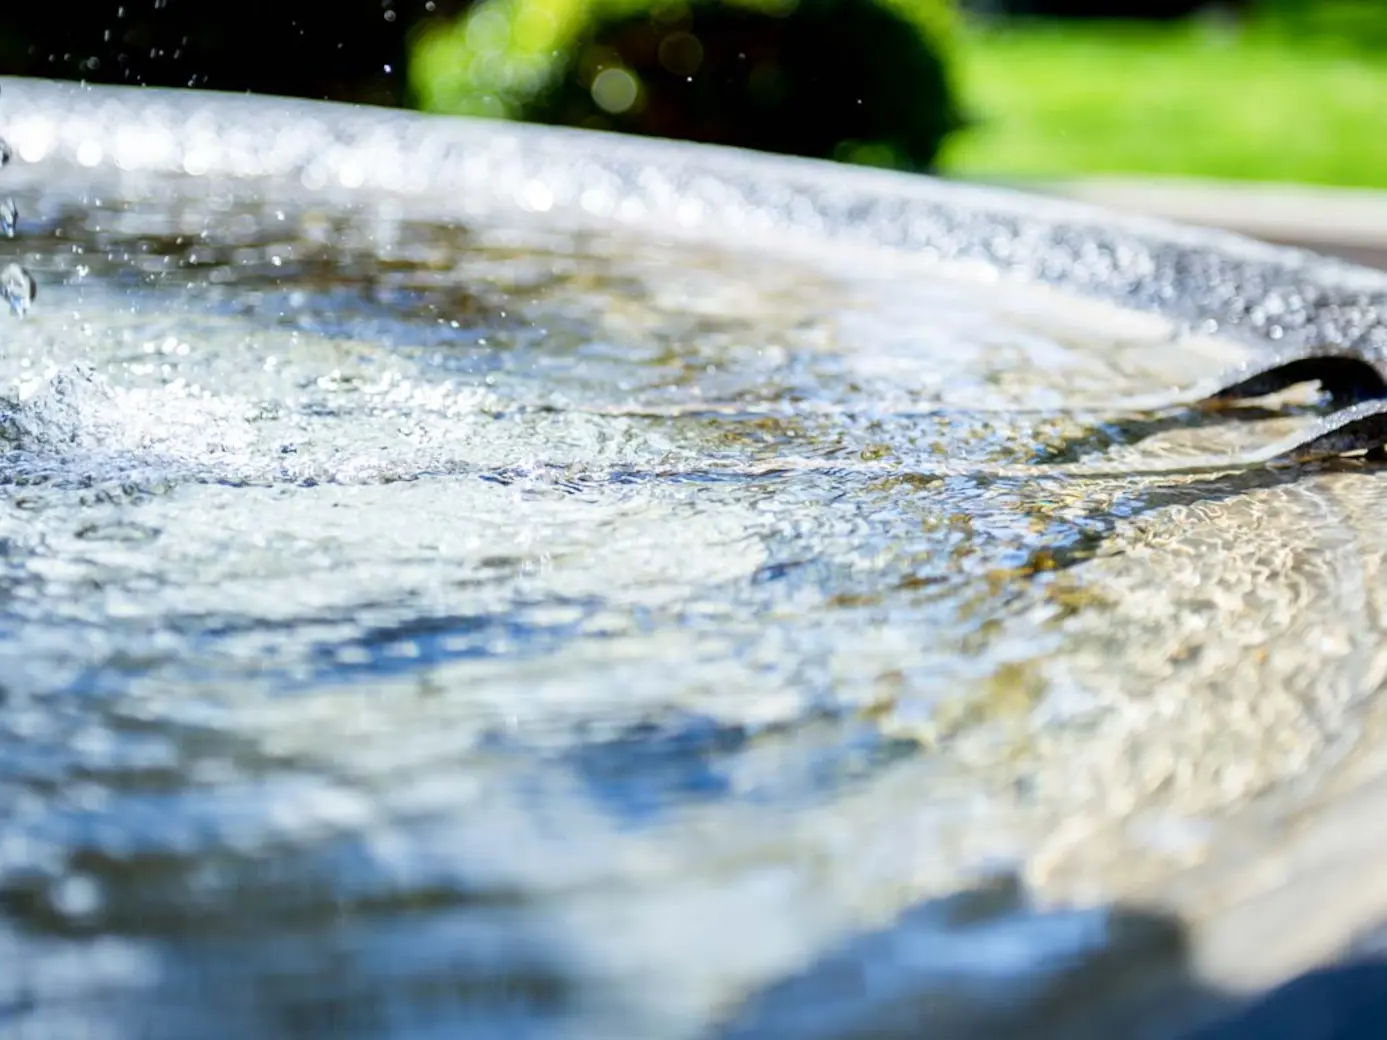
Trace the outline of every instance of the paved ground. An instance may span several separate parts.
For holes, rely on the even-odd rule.
[[[1028,184],[1029,189],[1190,224],[1224,228],[1268,241],[1306,248],[1387,270],[1387,192],[1288,185],[1231,184],[1224,182],[1123,178],[1114,177]]]

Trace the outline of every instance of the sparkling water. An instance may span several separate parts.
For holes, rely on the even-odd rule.
[[[1111,401],[1199,379],[1247,355],[1231,342],[1189,335],[1170,322],[950,264],[822,251],[731,250],[502,212],[450,220],[367,190],[344,199],[173,175],[117,185],[76,168],[24,184],[22,260],[0,282],[24,318],[0,331],[0,964],[0,1026],[24,1036],[703,1036],[734,1025],[780,982],[911,905],[1011,869],[1051,897],[1108,898],[1139,891],[1202,857],[1221,821],[1329,759],[1356,722],[1375,646],[1383,487],[1376,476],[1313,472],[1073,481],[1045,475],[1053,461],[1099,454],[1134,462],[1250,448],[1303,422],[1298,406],[1271,408],[1255,422],[1197,428],[1094,419]],[[1053,929],[1020,923],[919,972],[934,980],[967,963],[1004,988],[1030,964],[1100,944],[1088,919]],[[1033,468],[1034,478],[936,477],[940,459]],[[839,1036],[871,1010],[848,1000]],[[865,963],[896,970],[903,952],[887,949]]]

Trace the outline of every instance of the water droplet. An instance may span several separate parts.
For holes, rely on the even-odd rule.
[[[9,306],[13,314],[20,316],[25,315],[36,296],[37,288],[35,281],[28,271],[16,263],[10,263],[0,270],[0,296]]]
[[[14,237],[19,218],[18,208],[13,199],[7,198],[0,202],[0,233],[8,237]]]
[[[0,168],[2,168],[10,162],[13,156],[13,152],[11,147],[7,141],[0,137]]]

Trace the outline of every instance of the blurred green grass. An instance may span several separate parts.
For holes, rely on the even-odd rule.
[[[957,41],[955,72],[965,110],[977,124],[946,141],[940,162],[943,173],[970,178],[1050,178],[1102,174],[1132,174],[1297,182],[1344,186],[1387,187],[1387,51],[1340,42],[1205,23],[1139,24],[1038,22],[994,27],[971,26]]]

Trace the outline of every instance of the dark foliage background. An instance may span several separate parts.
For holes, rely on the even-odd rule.
[[[0,73],[105,83],[207,88],[398,105],[405,101],[404,76],[409,32],[422,21],[456,16],[465,0],[114,0],[54,0],[48,3],[20,3],[8,0],[0,17]]]

